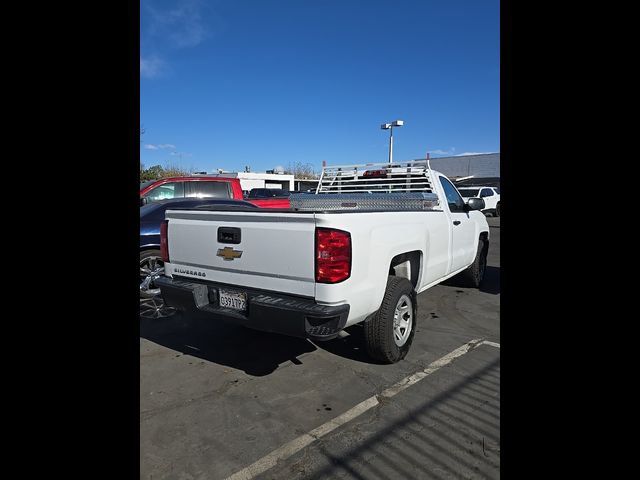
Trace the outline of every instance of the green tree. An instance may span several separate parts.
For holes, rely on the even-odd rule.
[[[140,178],[140,182],[152,180],[156,180],[164,177],[164,170],[161,165],[155,165],[145,170],[144,167],[141,163]]]
[[[162,178],[180,176],[187,176],[192,173],[193,169],[186,169],[182,167],[175,164],[168,164],[164,169],[162,176]]]
[[[168,165],[165,169],[160,165],[155,165],[145,170],[143,163],[140,166],[140,182],[178,176],[187,176],[191,174],[192,170],[182,168],[175,165]]]

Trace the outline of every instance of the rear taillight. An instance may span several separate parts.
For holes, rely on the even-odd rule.
[[[343,231],[334,229],[322,228],[316,228],[316,282],[323,283],[338,283],[345,280],[350,277],[351,263],[351,242],[350,233]]]
[[[168,238],[167,237],[168,221],[166,220],[161,223],[160,228],[160,249],[161,255],[163,262],[169,262]]]

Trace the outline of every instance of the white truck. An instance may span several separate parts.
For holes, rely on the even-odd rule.
[[[366,347],[371,356],[385,363],[394,363],[405,357],[412,342],[417,322],[417,294],[457,274],[470,286],[478,287],[483,278],[489,244],[489,227],[482,211],[485,202],[477,197],[466,203],[451,182],[443,175],[430,169],[426,161],[324,167],[316,194],[291,194],[289,209],[230,209],[221,206],[186,210],[168,210],[161,231],[161,250],[165,265],[164,275],[156,280],[166,304],[181,309],[195,309],[212,314],[212,318],[232,321],[254,329],[319,340],[333,339],[346,327],[363,322]]]
[[[485,208],[483,209],[483,213],[489,213],[496,217],[500,216],[500,187],[480,186],[458,187],[460,193],[467,202],[471,198],[482,198],[485,202]]]

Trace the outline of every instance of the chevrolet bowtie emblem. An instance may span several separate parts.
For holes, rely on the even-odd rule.
[[[223,249],[218,249],[217,253],[217,257],[218,256],[222,257],[225,261],[231,261],[242,256],[242,251],[235,250],[231,247],[226,247]]]

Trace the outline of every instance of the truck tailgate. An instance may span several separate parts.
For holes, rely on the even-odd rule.
[[[315,214],[309,213],[204,211],[200,210],[168,210],[165,217],[169,220],[168,231],[169,262],[166,266],[166,274],[195,278],[233,285],[283,292],[310,297],[315,295],[315,270],[314,261],[315,239]],[[239,232],[239,239],[230,240],[230,236],[236,236]]]

